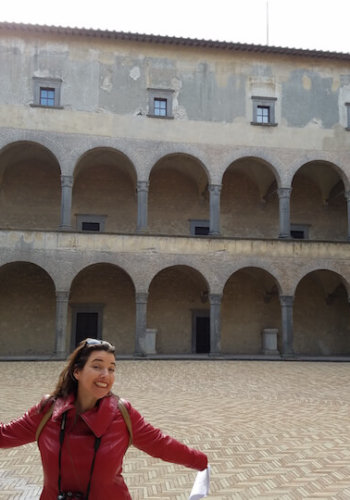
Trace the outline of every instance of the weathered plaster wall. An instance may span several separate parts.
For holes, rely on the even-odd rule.
[[[49,41],[44,35],[27,33],[24,37],[10,35],[2,41],[0,49],[0,65],[12,69],[1,74],[0,116],[7,116],[6,123],[11,127],[113,136],[121,135],[148,139],[156,137],[171,141],[183,139],[187,142],[202,141],[206,143],[261,145],[290,147],[290,134],[293,133],[293,146],[300,148],[344,149],[346,142],[346,118],[345,102],[350,101],[349,69],[346,62],[321,60],[311,62],[306,58],[277,55],[230,52],[208,49],[181,48],[140,44],[130,42],[51,36]],[[46,110],[29,107],[33,100],[33,77],[49,77],[62,79],[62,110]],[[149,87],[173,89],[174,120],[157,120],[148,118],[148,91]],[[252,126],[252,95],[276,97],[276,119],[278,126],[272,131]]]

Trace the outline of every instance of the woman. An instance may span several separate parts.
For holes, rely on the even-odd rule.
[[[188,447],[153,427],[133,408],[129,402],[125,402],[127,415],[123,417],[117,398],[111,392],[115,377],[115,348],[109,342],[93,339],[82,341],[68,359],[68,363],[61,373],[55,391],[28,411],[23,417],[9,423],[0,425],[0,447],[13,447],[35,441],[38,428],[48,418],[40,433],[38,441],[44,471],[44,485],[40,499],[49,500],[71,498],[80,498],[94,500],[130,500],[131,498],[122,476],[122,465],[124,456],[129,444],[130,435],[126,422],[129,417],[132,427],[132,437],[133,445],[154,457],[195,469],[199,471],[207,468],[208,462],[205,454]]]

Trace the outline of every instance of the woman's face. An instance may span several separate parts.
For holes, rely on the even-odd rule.
[[[78,398],[84,407],[87,406],[93,406],[96,404],[97,400],[105,396],[111,391],[115,378],[115,368],[116,366],[114,354],[101,350],[93,350],[89,356],[83,368],[74,370],[74,375],[78,383]]]

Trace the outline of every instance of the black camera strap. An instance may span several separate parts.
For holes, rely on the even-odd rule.
[[[62,416],[59,439],[60,446],[59,450],[58,463],[59,467],[58,476],[58,487],[59,497],[61,494],[62,498],[65,498],[61,490],[61,466],[62,448],[65,434],[66,420],[67,416],[67,412],[64,412]],[[91,481],[93,473],[95,462],[97,451],[99,447],[101,439],[95,436],[94,453],[91,465],[90,470],[89,480],[85,497],[84,498],[88,500],[91,485]]]

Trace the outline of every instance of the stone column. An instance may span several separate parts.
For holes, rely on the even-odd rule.
[[[281,351],[282,356],[287,356],[293,354],[293,306],[294,296],[280,296],[281,311],[282,317],[282,347]]]
[[[210,294],[210,355],[216,355],[221,354],[221,306],[222,294]]]
[[[56,291],[56,327],[55,348],[55,352],[56,356],[61,357],[66,357],[66,335],[67,323],[68,309],[69,291]]]
[[[278,188],[279,203],[279,207],[280,229],[279,238],[290,238],[290,200],[291,188]]]
[[[62,190],[61,199],[61,216],[60,229],[66,231],[72,230],[71,219],[72,196],[73,176],[61,175],[61,192]]]
[[[215,236],[220,236],[220,196],[222,185],[211,184],[208,189],[210,194],[210,225],[209,234]]]
[[[347,238],[350,242],[350,191],[346,191],[348,192],[345,192],[345,196],[347,203],[347,212],[348,230]]]
[[[147,231],[148,227],[148,199],[149,181],[137,181],[137,198],[138,196],[137,203],[138,203],[137,210],[137,227],[136,231],[139,233],[143,233]]]
[[[146,329],[147,323],[147,310],[148,292],[137,292],[136,295],[136,321],[135,344],[135,355],[142,355],[143,353],[140,343],[140,339],[144,337]]]

